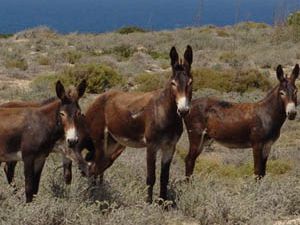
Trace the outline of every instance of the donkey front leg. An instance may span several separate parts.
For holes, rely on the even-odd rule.
[[[64,155],[62,156],[63,166],[63,172],[64,180],[67,185],[71,184],[72,178],[72,160],[71,160]]]
[[[26,203],[32,202],[34,191],[34,161],[33,157],[27,157],[23,159],[24,163],[24,169],[25,183],[25,187]]]
[[[17,164],[17,161],[13,161],[11,162],[6,162],[5,165],[4,169],[8,183],[11,184],[12,184],[14,176],[16,164]],[[14,186],[13,184],[12,186]]]
[[[192,133],[189,133],[189,150],[188,154],[185,159],[185,165],[186,173],[186,177],[189,178],[193,173],[195,165],[195,162],[197,158],[201,153],[204,147],[204,145],[207,140],[205,131],[201,132],[202,133],[195,131],[189,131]]]
[[[153,187],[155,183],[156,178],[155,174],[156,160],[157,148],[152,146],[151,147],[147,147],[147,178],[146,182],[147,186],[147,197],[146,202],[148,203],[152,203],[153,199]]]
[[[37,158],[34,161],[34,172],[33,189],[33,193],[34,195],[38,193],[39,186],[41,174],[45,163],[46,158],[45,156],[41,156]]]
[[[271,148],[271,144],[260,144],[262,143],[253,145],[253,149],[254,165],[254,174],[256,175],[256,179],[258,179],[258,180],[265,176],[266,172],[266,165],[269,153]]]
[[[160,184],[160,198],[164,199],[162,200],[167,200],[167,188],[169,181],[169,176],[170,166],[172,161],[176,146],[172,145],[171,146],[167,146],[163,148],[162,149],[161,167]]]

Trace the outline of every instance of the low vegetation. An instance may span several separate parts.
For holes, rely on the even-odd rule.
[[[189,183],[184,181],[184,159],[187,153],[188,143],[186,132],[181,139],[171,167],[170,194],[170,201],[166,201],[163,208],[157,204],[148,205],[144,201],[146,194],[145,176],[146,172],[145,150],[128,148],[105,174],[104,184],[95,184],[86,178],[82,177],[75,165],[72,186],[66,186],[63,181],[60,156],[54,154],[50,155],[42,175],[40,192],[33,203],[24,205],[24,184],[22,163],[18,165],[16,173],[16,189],[7,185],[2,167],[0,171],[0,224],[28,224],[33,225],[54,224],[58,225],[73,224],[168,224],[206,224],[226,225],[239,224],[274,224],[279,221],[286,221],[300,216],[300,176],[298,138],[300,134],[300,126],[299,119],[285,123],[281,136],[272,149],[265,178],[259,182],[253,180],[253,162],[251,150],[229,150],[215,144],[204,150],[197,160],[194,176]],[[294,65],[299,62],[300,54],[295,36],[291,31],[295,31],[294,25],[290,24],[274,27],[258,23],[246,22],[230,27],[220,28],[213,26],[187,28],[171,31],[149,32],[133,27],[127,27],[111,33],[99,34],[73,34],[63,35],[45,27],[28,30],[0,39],[0,72],[2,77],[0,85],[0,100],[41,100],[54,95],[54,84],[59,78],[65,85],[78,84],[83,78],[88,80],[88,93],[101,93],[111,88],[124,89],[131,91],[151,91],[163,87],[170,74],[169,50],[174,44],[180,52],[188,43],[193,47],[194,59],[192,66],[194,97],[213,96],[232,101],[259,101],[276,82],[275,67],[281,63],[288,74]],[[87,94],[83,100],[84,106],[90,104],[94,95]],[[158,169],[155,196],[159,195],[159,171]]]

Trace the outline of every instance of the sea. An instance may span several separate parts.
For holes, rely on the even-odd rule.
[[[300,0],[0,0],[0,33],[13,33],[39,26],[47,26],[61,33],[79,32],[90,33],[99,33],[112,31],[127,26],[137,26],[149,30],[154,30],[173,29],[185,27],[208,25],[224,26],[231,25],[244,21],[251,21],[272,24],[283,21],[286,16],[295,11],[300,9]]]

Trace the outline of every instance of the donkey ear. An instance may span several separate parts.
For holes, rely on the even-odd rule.
[[[292,76],[295,81],[298,77],[299,75],[299,64],[296,64],[292,72]]]
[[[188,45],[185,51],[184,56],[185,63],[187,63],[190,67],[193,61],[193,53],[192,49],[190,45]]]
[[[80,84],[77,86],[78,98],[78,99],[82,97],[85,92],[87,84],[86,80],[84,80],[86,79],[82,80]]]
[[[276,70],[277,78],[280,82],[284,81],[285,77],[284,79],[284,73],[281,65],[278,65],[277,69]]]
[[[56,83],[56,93],[58,98],[62,100],[64,100],[65,96],[66,98],[66,93],[64,87],[59,79]]]
[[[171,66],[173,67],[175,64],[176,63],[178,62],[179,58],[178,54],[175,47],[173,46],[170,51],[170,55],[169,53],[171,61]]]

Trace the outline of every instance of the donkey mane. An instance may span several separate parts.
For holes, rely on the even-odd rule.
[[[58,97],[50,97],[50,98],[40,101],[40,104],[41,106],[46,105],[49,103],[53,102],[58,99],[56,98]]]

